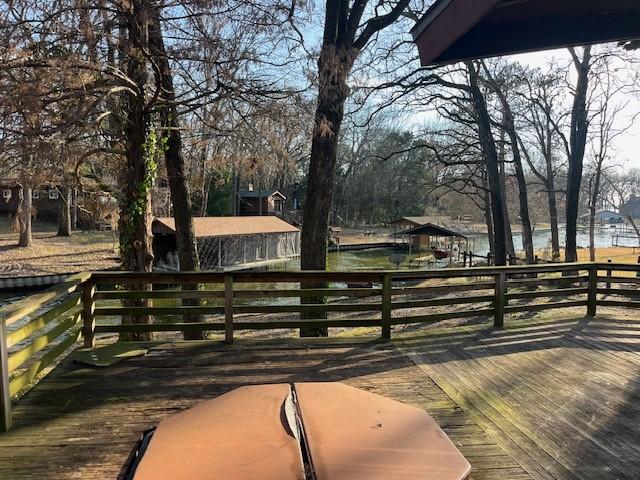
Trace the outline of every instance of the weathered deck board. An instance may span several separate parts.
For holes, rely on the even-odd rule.
[[[0,437],[0,479],[116,479],[139,434],[166,416],[244,384],[272,382],[317,381],[340,381],[425,408],[451,437],[474,467],[473,480],[530,479],[529,475],[453,401],[401,352],[391,344],[357,341],[329,341],[240,342],[232,347],[210,342],[165,344],[154,349],[145,357],[132,359],[105,369],[91,369],[66,361],[17,404],[15,411],[14,430]]]
[[[462,327],[429,332],[406,332],[390,343],[357,340],[241,341],[232,347],[213,342],[168,343],[153,348],[146,357],[131,359],[106,369],[85,368],[67,360],[25,397],[15,407],[15,428],[0,437],[0,479],[116,479],[139,434],[166,416],[244,384],[303,381],[340,381],[425,408],[439,423],[473,465],[473,480],[511,479],[640,479],[640,435],[636,434],[640,419],[640,320],[601,318],[546,321],[524,321],[504,330],[481,327]]]
[[[467,410],[475,421],[495,438],[506,451],[536,478],[577,479],[640,479],[640,438],[637,427],[640,422],[640,320],[597,318],[539,323],[501,331],[485,329],[405,340],[404,347],[414,361],[451,397]]]

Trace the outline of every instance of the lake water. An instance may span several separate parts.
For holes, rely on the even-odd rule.
[[[328,253],[328,270],[333,271],[368,270],[393,269],[399,268],[390,260],[390,255],[397,252],[390,249],[371,249],[367,250],[332,252]],[[596,247],[612,247],[613,238],[616,234],[616,228],[605,228],[595,234]],[[475,255],[486,256],[489,249],[486,235],[470,237]],[[550,232],[546,230],[534,232],[534,249],[539,250],[544,250],[548,247],[550,240]],[[0,306],[25,296],[32,292],[14,291],[0,292]],[[270,268],[278,270],[300,270],[299,258]],[[638,240],[630,234],[625,234],[626,238],[619,238],[618,244],[626,246],[638,246]],[[577,241],[578,246],[587,247],[589,243],[587,230],[578,232]],[[522,249],[521,234],[514,234],[514,244],[517,250]],[[445,268],[450,262],[446,259],[436,263],[435,268]],[[400,268],[410,268],[408,256],[405,252],[405,259]],[[561,245],[564,245],[564,231],[560,230]],[[266,288],[266,286],[256,285],[255,288]],[[424,253],[411,255],[414,257],[425,254]]]
[[[594,242],[596,247],[611,247],[615,236],[617,235],[618,229],[615,224],[610,226],[604,226],[600,231],[596,231],[594,237]],[[534,250],[544,250],[550,248],[551,232],[548,230],[534,232],[533,239]],[[474,254],[485,255],[489,252],[489,243],[486,235],[473,237],[474,241]],[[618,246],[638,247],[638,240],[635,235],[627,233],[619,233]],[[589,244],[589,237],[587,229],[580,229],[577,235],[577,243],[578,247],[588,248]],[[518,250],[522,250],[522,236],[518,233],[513,235],[514,247]],[[561,248],[564,248],[565,230],[560,228],[559,233]]]

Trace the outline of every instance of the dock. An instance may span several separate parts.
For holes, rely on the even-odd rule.
[[[398,242],[365,242],[361,243],[355,243],[337,244],[328,246],[328,252],[345,251],[355,251],[375,249],[400,249],[405,248],[405,244]]]

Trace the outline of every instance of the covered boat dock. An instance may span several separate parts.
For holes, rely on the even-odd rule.
[[[436,260],[448,258],[452,261],[454,256],[459,256],[462,251],[462,244],[464,244],[464,251],[469,250],[469,240],[466,236],[448,229],[428,222],[427,224],[404,231],[402,235],[410,238],[409,245],[409,256],[412,252],[431,252]]]
[[[262,267],[272,264],[283,263],[300,255],[300,232],[298,228],[275,216],[238,216],[234,217],[194,217],[194,226],[202,270],[231,271]],[[156,255],[155,267],[160,270],[178,271],[179,267],[175,231],[175,223],[173,218],[155,218],[152,227],[154,238],[153,249]]]

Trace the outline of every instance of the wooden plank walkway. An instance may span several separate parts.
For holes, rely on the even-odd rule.
[[[340,381],[425,408],[443,427],[474,467],[473,480],[530,479],[521,467],[403,353],[390,344],[375,342],[322,340],[237,343],[231,348],[212,342],[198,342],[166,344],[153,349],[146,357],[134,358],[104,369],[85,368],[68,359],[17,404],[14,429],[7,434],[0,435],[0,478],[4,480],[33,479],[116,479],[140,434],[166,416],[245,384],[303,381]]]
[[[525,323],[518,327],[500,331],[487,328],[451,331],[436,335],[404,340],[404,349],[419,367],[484,430],[536,479],[640,479],[640,319],[598,318],[575,320],[559,320],[542,323]]]
[[[640,320],[595,318],[524,323],[504,330],[481,327],[455,328],[423,334],[410,331],[389,343],[359,340],[335,340],[241,341],[231,347],[214,342],[185,342],[157,345],[145,357],[135,358],[104,369],[86,368],[68,359],[17,404],[14,430],[0,436],[0,479],[116,479],[141,432],[171,414],[245,384],[303,381],[340,381],[422,407],[438,421],[473,466],[472,480],[513,479],[640,479],[640,351]]]

